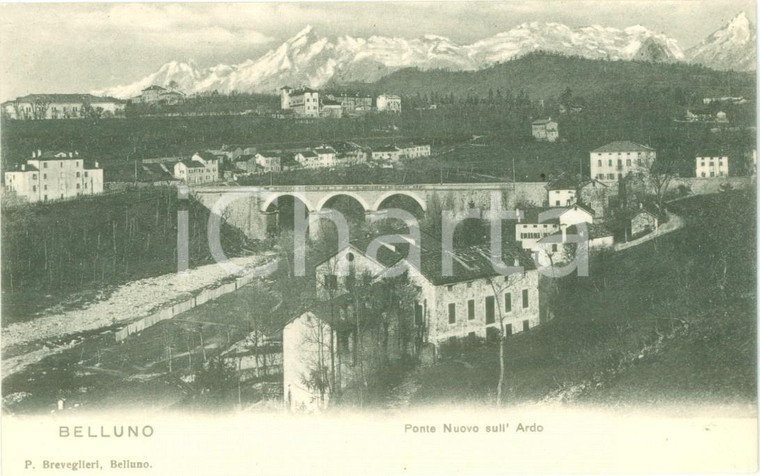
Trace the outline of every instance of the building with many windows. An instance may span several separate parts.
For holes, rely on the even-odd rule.
[[[287,86],[280,89],[281,103],[281,110],[292,110],[297,116],[312,117],[320,117],[320,96],[319,91],[308,88],[295,90]]]
[[[195,153],[191,159],[187,160],[181,160],[174,165],[174,177],[189,185],[194,185],[206,183],[212,183],[219,180],[219,161],[213,154],[206,152]]]
[[[604,182],[616,181],[624,177],[631,172],[646,172],[656,158],[656,151],[650,147],[629,141],[615,141],[598,148],[590,152],[590,166],[591,178]]]
[[[543,141],[553,142],[558,139],[558,123],[549,118],[547,119],[540,119],[532,122],[532,136],[538,140]]]
[[[31,202],[66,199],[84,195],[91,195],[103,193],[103,169],[99,167],[98,162],[88,161],[79,156],[78,152],[43,152],[39,150],[32,153],[32,158],[4,174],[5,190]]]
[[[382,94],[376,97],[376,107],[377,111],[382,112],[390,112],[401,113],[401,99],[399,95]]]
[[[10,119],[28,120],[73,119],[91,117],[120,117],[124,115],[126,101],[110,97],[100,97],[87,94],[32,94],[20,97],[15,100],[2,103],[2,112],[3,116]]]
[[[698,156],[696,159],[696,177],[700,178],[721,177],[727,177],[729,174],[728,156]]]

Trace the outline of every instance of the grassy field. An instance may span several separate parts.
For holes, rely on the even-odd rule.
[[[563,278],[557,299],[556,318],[529,332],[511,337],[507,349],[507,402],[514,404],[541,400],[587,402],[609,405],[646,404],[669,402],[754,402],[756,398],[756,327],[754,194],[737,192],[679,201],[678,210],[690,223],[685,229],[617,254],[595,260],[588,278]],[[420,388],[411,398],[411,404],[493,403],[498,375],[498,347],[490,346],[458,355],[418,373]]]

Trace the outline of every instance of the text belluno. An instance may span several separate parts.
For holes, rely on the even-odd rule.
[[[135,425],[126,426],[122,425],[115,425],[110,427],[104,426],[59,426],[59,437],[90,438],[103,438],[114,437],[118,438],[127,437],[149,437],[153,436],[154,430],[152,426],[148,425],[143,426]]]

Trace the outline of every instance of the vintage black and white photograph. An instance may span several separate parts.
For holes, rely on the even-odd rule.
[[[4,4],[0,16],[0,138],[2,166],[2,354],[3,474],[184,474],[194,463],[202,474],[475,474],[475,470],[433,455],[430,445],[476,452],[478,474],[581,471],[560,442],[582,445],[596,439],[622,453],[630,438],[672,449],[617,465],[608,452],[579,448],[586,472],[688,471],[757,471],[757,81],[757,10],[754,0],[531,1],[523,2],[92,3]],[[248,428],[228,441],[257,437],[256,457],[239,453],[226,469],[212,470],[225,449],[204,427],[221,421]],[[396,460],[357,442],[374,440],[362,430],[409,451]],[[621,430],[651,417],[684,433],[694,444],[662,430]],[[300,441],[316,446],[323,437],[330,454],[298,459]],[[592,430],[569,429],[568,415],[598,415]],[[355,441],[362,448],[341,459],[340,439]],[[532,450],[537,460],[559,451],[562,456],[532,466],[523,464]],[[266,419],[266,433],[244,422]],[[45,441],[68,449],[48,454]],[[370,431],[363,420],[389,426]],[[182,461],[170,467],[160,452]],[[533,418],[545,410],[558,417]]]

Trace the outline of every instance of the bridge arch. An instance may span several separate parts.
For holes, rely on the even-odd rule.
[[[425,198],[420,196],[421,194],[409,191],[399,190],[392,190],[394,191],[389,191],[381,195],[376,201],[372,210],[378,210],[382,203],[387,199],[393,196],[401,195],[406,196],[412,199],[419,205],[423,212],[427,211],[426,202]]]
[[[354,199],[364,208],[365,212],[376,210],[376,208],[371,208],[367,200],[359,193],[354,192],[350,191],[341,191],[333,193],[329,193],[324,196],[319,200],[315,209],[317,211],[321,210],[328,201],[333,198],[340,196],[346,196],[350,197]]]
[[[306,206],[308,213],[315,210],[309,199],[303,193],[299,192],[286,192],[278,193],[274,192],[270,192],[265,194],[264,199],[261,203],[261,211],[266,212],[271,205],[279,198],[289,196],[296,198],[302,202]]]

